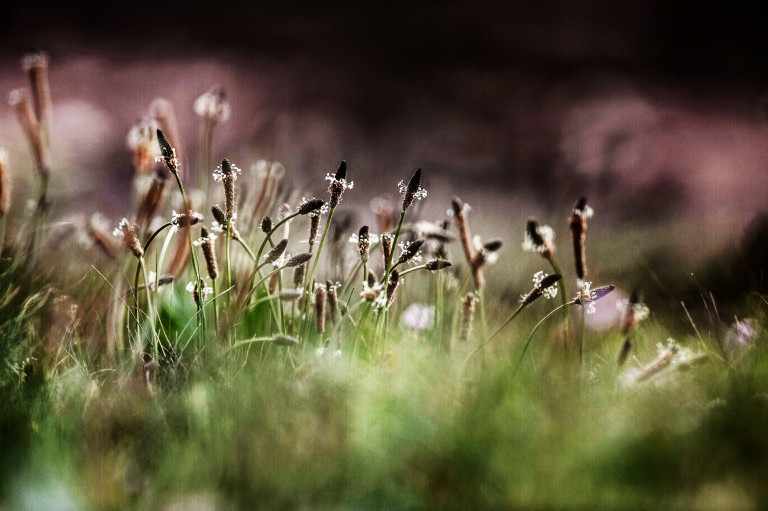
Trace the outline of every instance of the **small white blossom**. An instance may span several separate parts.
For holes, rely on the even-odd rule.
[[[308,216],[313,217],[321,216],[322,215],[327,214],[329,210],[329,205],[325,201],[321,207],[309,213]],[[297,209],[299,209],[310,200],[305,197],[303,197]]]
[[[462,212],[466,215],[472,210],[471,206],[468,203],[464,202],[462,206]],[[447,209],[446,213],[448,217],[453,217],[455,212],[451,209]]]
[[[555,237],[555,231],[549,225],[540,225],[536,228],[539,235],[540,235],[544,242],[543,244],[536,244],[528,231],[526,231],[524,237],[524,241],[522,244],[522,249],[527,252],[542,253],[546,251],[551,245]]]
[[[414,195],[414,200],[420,200],[427,197],[427,190],[420,186]],[[400,194],[404,197],[407,191],[408,186],[402,179],[398,184]]]
[[[588,205],[586,205],[583,210],[581,209],[575,209],[574,208],[573,213],[586,219],[587,219],[591,218],[594,214],[594,212],[592,208]]]
[[[413,242],[404,241],[397,244],[399,249],[400,247],[401,252],[400,256],[407,252],[407,251]],[[414,256],[409,260],[409,264],[414,264],[422,262],[422,251],[418,250]]]
[[[197,115],[203,118],[216,122],[226,122],[230,116],[230,107],[224,96],[223,91],[217,87],[204,93],[195,100],[194,106],[194,110]]]
[[[327,173],[325,179],[325,180],[329,181],[332,186],[335,183],[339,184],[342,188],[342,192],[348,189],[352,189],[354,186],[354,181],[348,181],[344,178],[340,179],[336,179],[335,175]]]
[[[216,221],[214,220],[211,224],[211,231],[215,233],[219,233],[220,234],[225,232],[226,230],[226,226],[223,226]]]
[[[477,252],[482,252],[485,259],[486,264],[493,264],[497,262],[498,258],[498,252],[494,251],[490,251],[486,249],[483,244],[482,239],[479,235],[475,235],[472,240],[473,246]]]
[[[193,241],[193,245],[199,247],[206,243],[215,241],[218,237],[216,233],[214,232],[209,232],[208,236],[202,236],[199,238]]]
[[[219,165],[213,172],[213,177],[216,182],[220,182],[224,179],[225,175],[221,165]],[[234,179],[237,180],[242,171],[235,164],[231,164]]]
[[[378,242],[379,241],[379,237],[378,235],[373,233],[369,233],[368,236],[368,241],[370,244],[374,244]],[[357,233],[355,233],[350,236],[348,240],[350,243],[357,244],[359,243],[359,237]]]
[[[119,237],[123,237],[127,229],[131,228],[130,222],[124,217],[119,223],[117,227],[113,231],[113,236]]]
[[[542,295],[548,299],[552,299],[556,297],[558,292],[558,287],[556,283],[546,288],[542,289]],[[533,282],[535,286],[541,286],[542,281],[549,275],[542,271],[540,271],[533,275]]]
[[[426,305],[415,303],[408,306],[403,312],[400,318],[400,323],[404,328],[418,332],[424,331],[428,329],[434,324],[435,312],[435,307],[432,305]]]
[[[201,289],[202,298],[205,300],[207,296],[211,295],[213,293],[213,289],[208,286],[203,286]],[[194,281],[190,281],[185,288],[190,294],[195,295],[196,293],[196,286]]]

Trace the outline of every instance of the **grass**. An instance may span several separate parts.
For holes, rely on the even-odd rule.
[[[626,338],[617,328],[580,328],[581,306],[568,304],[571,314],[548,314],[567,300],[547,300],[526,275],[551,266],[544,258],[516,249],[524,234],[510,231],[481,206],[468,218],[460,200],[453,200],[456,227],[466,243],[431,241],[423,246],[424,262],[399,262],[399,248],[386,258],[374,240],[365,265],[346,239],[358,226],[336,230],[355,169],[344,164],[329,179],[333,217],[320,218],[320,241],[295,286],[289,260],[272,247],[285,237],[290,254],[305,253],[310,219],[298,190],[241,193],[197,183],[209,192],[192,207],[206,212],[226,191],[242,198],[220,224],[239,229],[228,249],[226,230],[215,242],[215,252],[227,259],[217,280],[219,297],[204,294],[209,281],[187,293],[183,287],[205,267],[195,234],[166,229],[149,244],[139,228],[124,241],[132,248],[138,242],[146,269],[164,274],[174,245],[191,245],[193,264],[178,272],[172,285],[148,287],[148,272],[137,272],[138,257],[125,248],[115,259],[78,247],[73,238],[59,239],[53,252],[47,226],[57,222],[50,210],[39,208],[30,219],[13,208],[1,221],[7,224],[0,269],[0,509],[52,509],[759,509],[768,506],[768,359],[768,302],[737,253],[692,268],[699,278],[689,279],[690,269],[677,266],[669,235],[591,224],[586,236],[586,254],[596,287],[609,284],[643,290],[653,315],[632,329],[633,349],[621,368],[616,359]],[[340,312],[317,333],[311,297],[313,274],[321,282],[338,282]],[[393,238],[414,241],[411,224],[421,218],[409,199],[391,221]],[[761,328],[744,348],[733,348],[732,318],[753,318]],[[406,309],[416,303],[435,306],[435,322],[409,328]],[[460,341],[462,302],[470,291],[478,297],[470,336]],[[568,289],[576,289],[564,221],[558,254]],[[512,247],[500,251],[496,241],[470,247],[470,221],[478,232],[500,234]],[[407,270],[440,255],[454,264],[437,272]],[[420,170],[400,192],[423,199]],[[281,292],[303,290],[304,303],[280,299]],[[250,247],[272,253],[277,266],[265,265]],[[272,291],[266,274],[283,267]],[[375,271],[371,281],[364,285],[360,266]],[[275,222],[252,218],[252,211],[265,211]],[[167,204],[156,213],[166,223],[171,209]],[[282,217],[277,214],[282,201],[292,206]],[[365,301],[360,291],[382,287]],[[257,181],[246,171],[237,184]],[[536,297],[520,308],[520,294]],[[395,287],[389,275],[404,274]],[[174,151],[164,146],[165,163]],[[634,246],[648,248],[638,258]],[[582,304],[595,298],[584,291]]]

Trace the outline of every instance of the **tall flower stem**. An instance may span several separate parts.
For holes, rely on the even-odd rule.
[[[138,302],[138,287],[139,277],[142,270],[144,271],[144,278],[147,291],[148,305],[150,308],[149,314],[151,318],[153,317],[150,305],[151,303],[149,291],[149,282],[147,278],[145,265],[143,256],[139,258],[135,274],[134,285],[134,303],[136,311],[137,333],[137,339],[140,334],[139,316],[138,311],[139,307]],[[170,221],[160,227],[152,234],[143,247],[143,252],[146,254],[153,240],[164,230],[173,225]],[[153,346],[153,357],[157,358],[157,346]]]
[[[568,302],[566,285],[564,277],[563,279],[558,280],[558,284],[561,295],[561,299],[563,306]],[[555,274],[564,275],[557,260],[554,255],[548,258],[551,265]],[[565,326],[566,336],[570,330],[570,309],[565,307],[564,316]]]
[[[320,255],[322,251],[328,232],[330,228],[335,209],[335,207],[329,209],[328,218],[319,243],[317,252],[314,257],[313,267],[309,275],[308,281],[305,288],[305,299],[303,304],[304,314],[304,338],[308,337],[310,328],[309,313],[309,309],[311,292],[311,288],[319,261]]]
[[[559,311],[563,309],[568,310],[568,306],[576,303],[575,300],[571,300],[557,307],[550,312],[539,321],[534,327],[530,333],[522,350],[519,358],[513,371],[514,374],[519,368],[522,363],[523,359],[532,340],[534,335],[541,325],[548,319]]]

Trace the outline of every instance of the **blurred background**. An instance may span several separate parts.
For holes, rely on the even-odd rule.
[[[421,166],[430,195],[421,214],[429,219],[444,218],[450,196],[459,194],[479,212],[504,217],[517,230],[531,214],[550,221],[560,233],[574,199],[585,194],[598,213],[594,220],[622,229],[662,230],[693,258],[738,243],[749,221],[768,203],[768,65],[764,21],[752,10],[710,2],[521,1],[499,2],[253,2],[117,3],[82,1],[15,2],[5,6],[0,22],[0,93],[27,84],[19,59],[30,49],[43,49],[50,54],[54,120],[54,188],[73,207],[119,217],[130,211],[131,152],[125,140],[132,125],[146,115],[153,98],[164,97],[174,104],[183,140],[182,161],[196,169],[199,120],[193,109],[194,99],[214,85],[223,86],[232,107],[232,118],[216,127],[216,159],[226,156],[245,169],[259,158],[284,162],[288,183],[314,195],[324,193],[323,176],[345,158],[356,189],[346,200],[361,204],[386,191],[397,196],[396,183]],[[8,147],[16,174],[32,161],[15,117],[4,100],[0,106],[0,145]]]

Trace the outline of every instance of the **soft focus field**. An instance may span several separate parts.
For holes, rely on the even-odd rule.
[[[142,254],[147,270],[174,277],[173,283],[132,294],[139,259],[110,234],[118,221],[103,222],[76,208],[77,194],[54,190],[52,203],[41,207],[36,194],[42,172],[24,143],[10,148],[4,190],[13,175],[16,193],[0,219],[4,238],[0,263],[0,509],[202,509],[760,509],[768,506],[768,305],[763,285],[768,249],[766,221],[755,220],[742,234],[696,233],[708,230],[695,215],[665,216],[653,223],[597,208],[586,233],[586,256],[592,288],[613,284],[613,292],[598,300],[582,331],[580,305],[569,305],[570,329],[559,312],[540,324],[524,357],[522,351],[534,328],[564,297],[539,297],[494,336],[533,287],[533,273],[553,271],[547,259],[521,249],[529,213],[553,227],[568,301],[577,293],[568,219],[574,212],[531,200],[513,204],[477,189],[461,191],[443,183],[438,169],[424,168],[424,186],[441,181],[444,194],[431,194],[407,208],[401,239],[427,238],[421,263],[402,263],[401,271],[442,255],[453,265],[439,271],[413,270],[400,280],[389,309],[379,311],[360,297],[363,281],[357,244],[347,241],[366,222],[375,233],[395,232],[402,202],[397,185],[412,176],[414,169],[388,169],[389,189],[346,188],[325,234],[328,211],[321,215],[318,238],[308,245],[310,215],[298,214],[306,196],[334,203],[326,188],[340,182],[336,161],[321,162],[315,171],[279,170],[273,183],[264,171],[270,164],[245,161],[235,189],[241,245],[220,232],[213,245],[218,257],[217,300],[204,299],[205,323],[186,284],[197,279],[187,251],[187,229],[162,231]],[[272,289],[254,284],[254,262],[244,247],[270,249],[265,230],[276,243],[286,237],[290,254],[313,252],[305,273],[319,260],[315,281],[338,283],[339,311],[327,312],[324,332],[316,331],[319,308],[276,297],[294,287],[316,291],[307,278],[292,286],[293,270],[286,267]],[[138,230],[141,243],[185,206],[162,154],[154,129],[167,122],[155,115],[142,145],[133,146],[136,175],[126,196],[128,225],[144,216],[153,173],[163,177],[162,199]],[[225,192],[210,176],[221,158],[213,143],[216,123],[201,113],[199,138],[185,141],[181,176],[192,206],[211,229],[213,204],[225,205]],[[501,238],[502,249],[470,249],[499,261],[483,266],[485,286],[476,283],[459,239],[451,195],[459,195],[474,207],[465,220],[484,243]],[[651,315],[622,334],[627,299],[634,290],[642,293]],[[389,273],[379,244],[372,243],[368,265],[379,282]],[[463,299],[474,290],[477,298],[469,336],[462,340]],[[66,182],[78,169],[58,165],[53,151],[53,182]],[[202,276],[209,287],[202,248],[194,245]],[[393,209],[382,221],[382,201],[367,205],[383,194]],[[617,361],[628,336],[634,342],[623,365]],[[732,246],[711,248],[712,237],[727,237]],[[280,345],[281,334],[290,335],[296,345]],[[228,293],[226,267],[231,266],[233,290]],[[345,179],[354,182],[356,167],[351,163]],[[105,194],[115,194],[114,184],[105,179]],[[197,223],[190,240],[202,237]],[[152,281],[140,271],[138,283]]]

